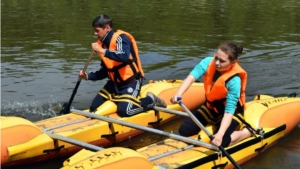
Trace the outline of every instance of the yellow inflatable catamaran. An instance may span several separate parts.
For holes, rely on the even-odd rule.
[[[120,147],[115,147],[106,149],[96,152],[89,151],[84,149],[65,161],[62,168],[65,169],[77,168],[94,169],[124,168],[139,169],[137,168],[150,169],[161,169],[182,168],[186,169],[195,168],[207,169],[208,168],[234,168],[233,163],[217,148],[210,144],[210,140],[205,132],[202,130],[198,135],[185,139],[180,136],[173,134],[168,134],[171,139],[169,139],[135,150],[128,149]],[[294,95],[287,97],[278,97],[274,98],[270,96],[258,96],[253,101],[247,102],[246,106],[245,117],[246,121],[255,129],[260,132],[232,146],[225,148],[225,150],[237,165],[241,164],[259,154],[271,146],[290,133],[300,122],[300,98]],[[206,128],[213,134],[213,126],[210,126]],[[144,129],[149,132],[152,129]],[[155,130],[150,132],[158,133]],[[110,119],[105,120],[110,121]]]
[[[126,118],[120,118],[116,113],[116,105],[112,102],[108,101],[98,108],[95,114],[84,111],[86,115],[76,112],[36,122],[32,122],[20,117],[7,117],[1,116],[1,167],[11,166],[41,161],[71,155],[75,153],[84,147],[89,149],[100,150],[98,146],[104,147],[136,135],[142,133],[144,130],[138,130],[114,123],[107,122],[88,115],[98,115],[136,124],[142,126],[155,127],[166,122],[178,117],[177,115],[155,110],[150,111]],[[181,106],[170,104],[169,99],[177,90],[182,81],[178,80],[172,80],[168,81],[157,81],[144,85],[141,90],[140,95],[143,98],[149,90],[166,101],[168,105],[168,109],[175,110],[181,110]],[[190,89],[186,93],[182,100],[187,102],[190,109],[194,109],[205,102],[204,94],[203,83],[194,83]],[[192,99],[196,97],[201,99]]]

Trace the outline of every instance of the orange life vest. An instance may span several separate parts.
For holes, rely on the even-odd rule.
[[[221,74],[221,75],[215,82],[213,81],[214,75],[216,72],[216,68],[214,62],[214,58],[210,63],[207,69],[207,71],[204,75],[204,86],[206,98],[206,105],[207,107],[215,110],[215,112],[220,112],[220,107],[224,108],[226,103],[226,96],[228,92],[226,88],[226,84],[228,80],[229,80],[236,75],[238,75],[241,79],[241,84],[240,97],[238,100],[237,106],[241,106],[239,107],[245,110],[245,103],[246,101],[245,92],[247,80],[247,74],[245,70],[236,62],[231,69]]]
[[[108,75],[109,79],[110,79],[116,83],[121,84],[126,84],[135,80],[141,77],[144,77],[144,74],[140,60],[138,52],[138,48],[135,40],[132,35],[124,31],[120,30],[118,30],[118,31],[114,33],[111,39],[109,49],[110,50],[116,51],[117,49],[116,39],[122,34],[126,35],[130,40],[132,44],[135,55],[130,54],[129,59],[130,61],[127,63],[117,61],[110,59],[106,57],[101,53],[98,53],[98,54],[108,70]],[[97,43],[102,46],[102,42],[98,40]]]

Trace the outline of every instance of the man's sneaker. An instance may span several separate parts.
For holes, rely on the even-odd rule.
[[[166,108],[167,106],[167,105],[164,100],[158,97],[152,93],[150,91],[149,93],[148,91],[147,96],[151,97],[153,101],[155,106],[162,107]]]

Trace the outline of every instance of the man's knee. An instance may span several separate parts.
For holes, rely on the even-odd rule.
[[[100,106],[108,99],[106,99],[100,95],[98,93],[93,100],[90,106],[90,112],[95,112],[99,106]]]
[[[97,105],[93,105],[93,103],[90,107],[90,112],[95,112],[96,110],[99,106]]]
[[[121,117],[130,117],[130,115],[128,115],[126,109],[122,108],[121,109],[118,105],[117,114]]]

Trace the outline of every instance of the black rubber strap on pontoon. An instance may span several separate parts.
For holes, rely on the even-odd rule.
[[[256,149],[255,148],[255,152],[258,152],[264,149],[268,144],[269,143],[265,143],[264,145]]]
[[[211,168],[212,169],[224,168],[228,163],[228,162],[225,163],[216,165]]]
[[[119,132],[115,132],[113,128],[113,126],[111,122],[108,122],[109,128],[110,129],[112,133],[110,134],[105,134],[101,135],[101,138],[107,138],[116,136],[118,133]]]
[[[64,148],[64,145],[57,147],[53,149],[47,149],[42,152],[44,153],[49,153],[53,152],[58,151]]]

